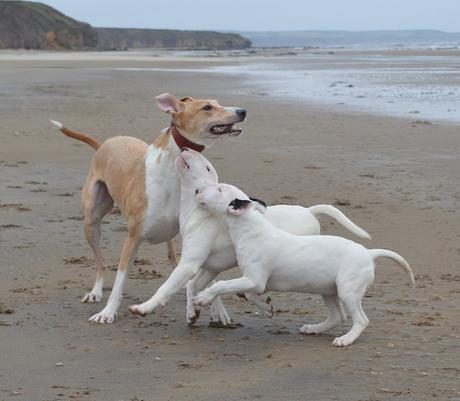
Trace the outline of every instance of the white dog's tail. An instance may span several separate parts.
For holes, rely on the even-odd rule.
[[[315,216],[322,214],[327,215],[333,218],[337,221],[343,226],[350,231],[359,237],[367,239],[371,239],[371,236],[364,230],[358,226],[354,223],[339,210],[331,205],[316,205],[308,208],[308,210]]]
[[[410,279],[412,287],[415,288],[415,280],[413,272],[410,266],[406,260],[401,256],[393,251],[382,249],[371,249],[369,251],[374,260],[379,257],[388,258],[393,260],[400,265],[403,269],[408,275]]]

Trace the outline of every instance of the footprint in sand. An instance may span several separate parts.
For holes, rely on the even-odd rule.
[[[16,204],[10,203],[12,204],[0,204],[0,209],[13,210],[15,210],[19,212],[30,211],[31,211],[31,209],[27,207],[26,207],[22,204]]]
[[[2,224],[4,225],[0,225],[0,230],[9,229],[19,228],[23,227],[21,225],[11,224]]]

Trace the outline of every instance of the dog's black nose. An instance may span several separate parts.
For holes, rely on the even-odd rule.
[[[243,120],[245,119],[247,113],[245,109],[239,108],[236,110],[236,114]]]
[[[188,148],[186,147],[182,147],[180,150],[181,153],[185,151],[188,151]]]

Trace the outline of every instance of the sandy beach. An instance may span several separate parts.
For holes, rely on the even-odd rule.
[[[401,52],[364,52],[355,51],[304,55],[261,53],[189,55],[178,52],[66,53],[0,52],[0,400],[215,401],[263,400],[268,401],[460,400],[460,172],[459,85],[459,51]],[[80,299],[92,285],[95,272],[92,255],[84,238],[79,196],[93,152],[87,145],[72,140],[51,129],[49,118],[61,121],[70,128],[92,134],[101,141],[115,135],[131,135],[150,143],[170,121],[154,104],[154,96],[165,91],[182,96],[217,98],[222,105],[245,107],[249,112],[242,137],[218,141],[206,154],[218,171],[221,181],[232,183],[270,204],[334,204],[374,237],[365,247],[392,249],[407,258],[416,273],[417,288],[413,291],[399,268],[390,261],[378,260],[375,280],[362,302],[371,324],[355,344],[345,349],[332,348],[331,340],[348,329],[350,323],[319,336],[301,336],[296,331],[301,324],[321,321],[327,313],[320,297],[292,293],[270,294],[277,314],[269,320],[234,295],[223,299],[235,321],[243,326],[232,330],[208,328],[208,313],[203,313],[196,328],[188,328],[185,322],[185,293],[179,294],[160,312],[143,318],[128,314],[127,307],[151,296],[172,271],[164,245],[154,246],[144,242],[126,285],[119,318],[112,326],[91,324],[86,320],[102,308],[102,304],[81,304]],[[395,67],[437,71],[418,83],[401,73],[405,86],[394,89],[395,73],[378,87],[355,75],[340,80],[341,71],[351,59],[355,70],[369,70],[369,58],[376,69]],[[317,96],[294,95],[283,77],[257,75],[257,66],[265,65],[267,70],[296,70],[316,77],[332,69],[336,69]],[[120,214],[108,214],[103,225],[103,252],[109,266],[116,265],[126,230]],[[409,87],[400,115],[379,106]],[[330,220],[322,219],[323,233],[352,236]],[[379,101],[379,91],[393,87],[392,97]],[[109,270],[105,298],[105,303],[116,272]],[[340,89],[340,100],[321,101],[327,95]],[[436,89],[425,97],[419,94],[436,81]],[[346,82],[338,89],[327,86],[339,80]],[[364,89],[372,107],[365,107]],[[238,276],[238,268],[225,276]],[[451,103],[453,112],[443,110]]]

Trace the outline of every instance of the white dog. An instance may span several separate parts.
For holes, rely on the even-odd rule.
[[[182,237],[182,255],[180,263],[167,280],[150,300],[142,304],[130,307],[131,312],[142,315],[153,312],[158,306],[163,305],[193,277],[196,277],[187,285],[187,321],[190,325],[198,318],[199,310],[193,306],[192,299],[196,292],[204,288],[221,272],[236,266],[237,262],[234,247],[222,219],[200,206],[196,199],[196,192],[199,187],[208,184],[217,184],[218,180],[217,174],[211,163],[199,153],[185,148],[177,158],[177,163],[182,180],[180,218],[180,230]],[[265,217],[277,227],[293,234],[301,235],[320,234],[320,225],[316,215],[323,214],[331,216],[356,235],[365,238],[370,238],[369,234],[349,220],[345,215],[335,208],[329,205],[319,205],[308,208],[297,206],[277,205],[268,207]],[[211,323],[218,325],[228,325],[231,320],[219,298],[215,298],[211,306]],[[246,298],[257,305],[262,311],[271,316],[272,308],[253,294],[249,293]],[[265,212],[265,203],[256,200],[254,206]]]
[[[346,317],[342,304],[350,315],[353,323],[350,331],[333,341],[333,345],[339,347],[351,345],[367,326],[369,322],[361,306],[361,301],[367,287],[374,279],[374,260],[379,257],[386,257],[394,260],[407,272],[413,285],[415,284],[413,273],[407,262],[399,255],[389,250],[377,249],[370,250],[352,241],[337,236],[301,236],[293,235],[277,228],[260,214],[260,204],[256,204],[237,188],[226,184],[212,184],[199,189],[196,195],[197,201],[208,210],[224,218],[236,251],[238,263],[243,276],[233,280],[219,281],[197,295],[193,300],[196,305],[208,305],[218,296],[230,293],[249,293],[262,294],[270,290],[304,292],[321,294],[328,308],[329,314],[328,319],[319,324],[302,326],[299,331],[304,334],[315,334],[324,332],[342,323]]]

